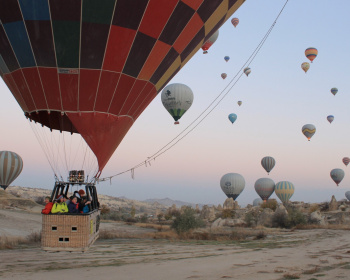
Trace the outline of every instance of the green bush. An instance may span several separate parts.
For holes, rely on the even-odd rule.
[[[245,216],[245,221],[248,227],[255,227],[257,223],[257,220],[258,212],[255,211],[252,211],[248,212]]]
[[[273,225],[273,226],[277,227],[286,228],[291,228],[300,225],[306,224],[307,222],[306,218],[300,210],[289,208],[288,210],[287,208],[288,214],[286,214],[282,212],[278,212],[274,214],[272,219]]]
[[[277,207],[277,201],[274,199],[270,199],[265,202],[261,203],[260,207],[264,209],[266,208],[273,209],[271,210],[275,211]]]
[[[181,234],[187,232],[192,229],[198,228],[204,226],[204,222],[200,218],[196,217],[195,212],[195,210],[191,208],[186,208],[183,213],[177,216],[174,221],[171,227],[179,234]]]
[[[116,211],[108,211],[110,212],[101,213],[101,219],[104,220],[109,220],[118,221],[122,220],[120,213]]]
[[[140,219],[140,222],[143,223],[147,223],[148,221],[148,217],[147,213],[146,213],[142,215]]]

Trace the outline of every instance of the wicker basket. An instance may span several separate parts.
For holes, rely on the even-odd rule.
[[[92,212],[85,214],[54,214],[42,215],[42,238],[41,245],[43,250],[48,251],[86,251],[95,241],[98,237],[99,233],[100,215],[99,209]]]

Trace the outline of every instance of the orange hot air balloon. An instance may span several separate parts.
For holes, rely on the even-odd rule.
[[[236,27],[239,23],[239,19],[237,18],[232,18],[231,22],[235,28],[236,28]]]
[[[313,61],[317,56],[318,54],[318,50],[316,48],[310,47],[311,48],[307,48],[305,51],[305,55],[312,63]]]
[[[154,0],[111,0],[107,1],[55,0],[46,1],[31,0],[27,1],[0,1],[0,75],[24,112],[26,117],[50,129],[80,134],[96,156],[100,173],[128,131],[143,111],[167,83],[189,60],[195,53],[218,29],[242,4],[245,0],[229,1],[224,6],[220,1],[206,0],[202,1]]]

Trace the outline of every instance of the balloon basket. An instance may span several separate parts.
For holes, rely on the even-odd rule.
[[[178,125],[180,123],[177,121],[173,123],[176,125]]]
[[[91,245],[95,242],[99,235],[100,215],[99,204],[97,198],[96,186],[93,184],[85,183],[85,193],[89,200],[91,200],[90,209],[90,213],[81,213],[75,214],[71,213],[47,214],[42,214],[42,229],[41,248],[46,251],[79,251],[83,252],[88,250]],[[52,192],[51,199],[52,199],[62,194],[68,195],[70,186],[74,186],[74,183],[67,182],[57,182]]]

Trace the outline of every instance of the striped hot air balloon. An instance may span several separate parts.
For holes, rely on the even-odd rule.
[[[309,70],[310,66],[311,65],[307,62],[305,62],[301,64],[302,71],[303,69],[305,73]]]
[[[343,163],[347,166],[350,162],[350,158],[348,157],[344,157],[342,160]]]
[[[222,79],[224,79],[228,76],[227,75],[226,73],[222,73],[221,75]]]
[[[242,105],[242,101],[238,101],[237,103],[240,107]]]
[[[23,162],[21,157],[17,154],[13,152],[9,151],[0,151],[0,188],[1,186],[4,190],[5,189],[18,177],[22,170],[23,166]]]
[[[327,121],[328,119],[329,123],[332,123],[334,119],[334,116],[333,115],[329,115],[328,117],[327,115]]]
[[[318,54],[318,50],[316,48],[312,47],[308,48],[305,51],[305,55],[312,63],[313,61],[316,57]]]
[[[251,72],[251,69],[249,67],[245,67],[247,68],[244,68],[243,72],[244,72],[248,77]]]
[[[241,193],[244,189],[245,185],[245,181],[243,176],[239,174],[235,173],[228,173],[223,176],[220,181],[220,185],[222,190],[226,195],[228,198],[232,198],[235,200]]]
[[[239,19],[237,18],[233,18],[232,17],[231,22],[235,28],[236,28],[236,27],[239,23]]]
[[[335,96],[337,94],[338,90],[338,89],[334,87],[334,88],[331,89],[331,93]]]
[[[257,193],[261,198],[262,200],[267,201],[268,199],[273,193],[275,189],[275,184],[273,180],[269,178],[261,178],[256,181],[254,186]]]
[[[314,125],[310,124],[305,124],[302,128],[302,132],[308,140],[309,142],[311,138],[315,133],[316,131],[316,127]]]
[[[268,174],[269,174],[270,171],[274,168],[275,164],[275,159],[273,157],[268,156],[264,157],[261,161],[261,164],[264,169],[265,169]]]
[[[341,169],[338,168],[331,170],[330,175],[333,180],[336,184],[338,187],[339,185],[339,184],[343,179],[345,175],[345,172]]]
[[[294,186],[291,182],[285,181],[280,181],[282,182],[278,182],[275,186],[275,192],[279,199],[284,203],[288,202],[294,193]]]

